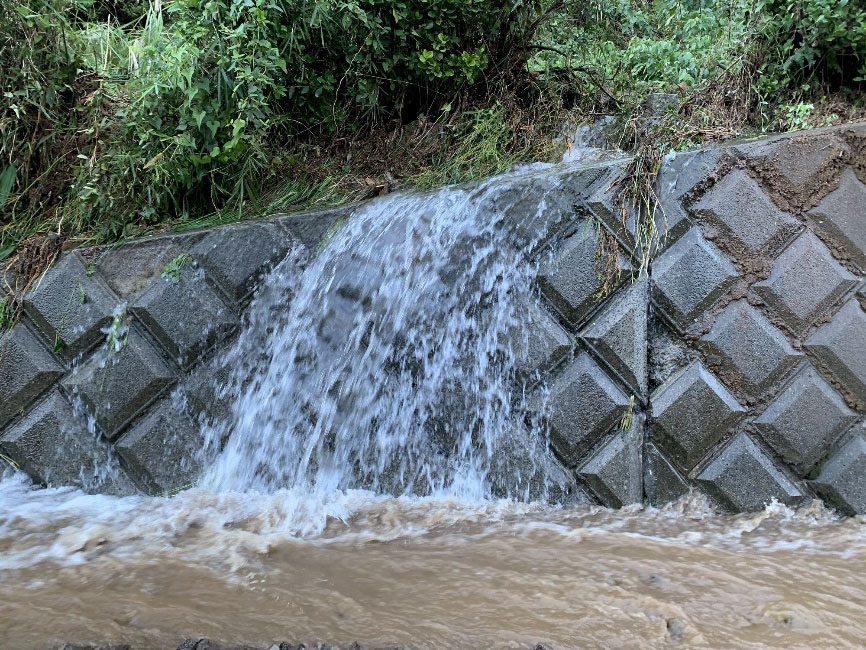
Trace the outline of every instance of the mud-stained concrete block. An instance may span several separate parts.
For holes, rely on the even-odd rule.
[[[697,228],[692,228],[654,262],[652,277],[652,298],[677,330],[684,331],[706,310],[710,308],[737,280],[738,274],[728,259],[714,246],[703,237]]]
[[[578,473],[590,486],[606,506],[616,508],[643,501],[642,441],[643,423],[643,415],[635,412],[628,430],[620,431],[604,442],[591,458],[581,467]]]
[[[857,278],[840,265],[815,235],[807,231],[801,235],[779,255],[767,280],[753,284],[754,289],[766,302],[771,309],[793,333],[800,334],[807,328],[837,300],[857,283]]]
[[[839,187],[823,198],[819,204],[808,212],[809,218],[819,235],[844,259],[849,259],[862,270],[866,270],[866,218],[864,218],[864,206],[866,206],[866,185],[859,180],[852,169],[848,168],[841,175]]]
[[[722,451],[697,477],[697,481],[703,489],[725,507],[736,512],[746,512],[760,510],[775,500],[789,506],[799,505],[810,498],[803,491],[777,468],[769,457],[744,433],[740,433],[728,443]]]
[[[19,420],[0,437],[0,447],[11,458],[36,482],[54,486],[72,485],[88,491],[125,495],[138,493],[137,489],[119,465],[110,446],[88,430],[84,417],[74,413],[72,407],[56,388],[23,418]]]
[[[807,367],[784,389],[755,421],[755,425],[766,442],[787,462],[797,467],[801,475],[805,475],[824,455],[839,435],[857,419],[857,414],[849,409],[837,392],[811,367]]]
[[[547,414],[550,424],[552,445],[566,464],[571,467],[620,420],[629,406],[629,399],[586,353],[582,353],[554,382],[550,390]]]
[[[760,174],[768,188],[772,190],[776,199],[798,210],[811,207],[834,181],[838,171],[850,154],[849,146],[839,137],[840,133],[836,128],[830,131],[817,131],[785,135],[758,142],[751,146],[740,149],[747,159],[747,164]]]
[[[129,331],[127,343],[120,349],[113,351],[109,356],[104,348],[97,351],[74,371],[65,377],[62,383],[67,392],[75,397],[80,397],[96,421],[103,434],[113,439],[139,411],[153,401],[174,379],[173,373],[157,352],[135,328]]]
[[[772,325],[767,318],[743,300],[730,303],[717,317],[711,331],[700,339],[699,345],[706,355],[708,365],[719,368],[719,373],[735,391],[738,390],[757,398],[780,379],[802,358],[802,354],[795,351],[783,334]]]
[[[29,403],[50,386],[63,374],[64,369],[52,356],[32,333],[19,323],[15,328],[0,337],[0,428],[23,411]]]
[[[651,397],[652,413],[651,436],[656,445],[678,464],[685,471],[691,470],[744,415],[745,410],[730,393],[699,361],[695,361],[656,390]]]
[[[760,254],[771,253],[787,240],[801,225],[792,215],[784,212],[774,205],[758,183],[743,170],[735,168],[692,205],[691,211],[701,221],[719,229],[737,252],[747,256]]]
[[[823,466],[820,474],[814,484],[820,494],[845,513],[851,515],[857,514],[861,515],[866,514],[866,439],[862,434],[854,436],[837,450]]]
[[[632,393],[644,403],[647,399],[647,337],[648,279],[644,277],[624,289],[610,300],[599,315],[592,320],[581,336],[628,386]]]
[[[192,248],[191,253],[194,258],[199,261],[209,275],[224,292],[229,299],[238,303],[244,301],[251,293],[259,279],[272,267],[285,258],[293,243],[292,237],[276,223],[264,222],[257,222],[230,227],[220,228],[211,232]]]
[[[66,253],[28,293],[24,300],[24,309],[44,335],[50,347],[55,348],[64,359],[73,359],[90,348],[103,338],[101,330],[109,324],[117,301],[95,276],[89,275],[85,265],[75,253]]]
[[[830,321],[815,332],[806,342],[805,349],[815,355],[819,363],[832,375],[855,402],[862,406],[866,406],[866,315],[856,300],[852,299],[847,302]]]
[[[196,361],[201,353],[218,340],[232,331],[239,323],[238,319],[207,284],[202,271],[189,266],[181,271],[177,280],[169,278],[160,278],[132,305],[131,310],[145,325],[151,333],[164,347],[180,366],[187,367]]]
[[[206,233],[202,232],[159,237],[135,242],[98,253],[94,262],[98,274],[122,300],[132,303],[157,280],[161,277],[167,265],[180,256],[185,255]]]

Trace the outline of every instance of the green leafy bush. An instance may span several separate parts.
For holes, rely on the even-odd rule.
[[[770,50],[763,68],[765,95],[775,93],[781,88],[812,82],[829,80],[837,84],[866,82],[866,10],[860,0],[769,0],[766,7]]]
[[[462,88],[467,88],[505,60],[526,55],[517,45],[525,38],[542,7],[538,0],[395,0],[175,0],[150,12],[142,29],[133,35],[125,54],[128,76],[109,90],[117,109],[111,146],[102,158],[82,164],[76,187],[80,223],[103,222],[107,237],[121,236],[128,224],[210,209],[248,198],[270,156],[270,146],[294,134],[364,128],[395,117],[409,118]]]

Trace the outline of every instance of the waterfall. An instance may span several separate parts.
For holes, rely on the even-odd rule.
[[[235,344],[218,361],[219,371],[228,375],[218,392],[231,398],[231,416],[205,427],[205,486],[218,490],[270,493],[282,488],[320,495],[362,487],[380,494],[457,496],[463,498],[509,497],[523,500],[552,498],[557,479],[542,427],[529,414],[518,365],[528,337],[520,326],[533,302],[535,265],[525,252],[533,246],[515,246],[517,225],[496,207],[516,200],[508,175],[468,187],[452,187],[425,194],[393,194],[363,205],[313,253],[298,247],[263,282],[250,307],[245,327]]]

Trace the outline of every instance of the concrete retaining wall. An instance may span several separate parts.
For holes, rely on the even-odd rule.
[[[759,509],[772,498],[793,506],[819,495],[847,514],[866,513],[866,284],[866,125],[807,132],[679,154],[666,160],[657,181],[656,235],[649,274],[637,274],[643,238],[636,217],[617,213],[612,185],[625,160],[590,167],[558,166],[524,177],[538,199],[529,206],[519,191],[511,204],[496,206],[522,222],[528,240],[543,241],[543,248],[525,253],[540,260],[537,282],[540,301],[531,311],[524,376],[550,390],[541,414],[549,426],[553,451],[581,490],[598,502],[615,507],[640,500],[659,505],[696,488],[730,511]],[[352,207],[145,240],[105,251],[88,250],[65,253],[24,300],[24,317],[0,342],[0,451],[38,481],[120,493],[164,493],[189,485],[199,471],[192,452],[200,447],[198,422],[227,408],[211,391],[205,358],[236,332],[257,279],[299,242],[313,250],[334,223],[351,215]],[[184,400],[170,397],[182,382]]]

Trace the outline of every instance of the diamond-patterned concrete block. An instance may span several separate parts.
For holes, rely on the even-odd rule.
[[[651,444],[646,444],[644,457],[645,465],[644,484],[648,502],[655,507],[678,500],[689,491],[689,485],[679,474],[665,457]]]
[[[620,431],[603,443],[593,456],[581,467],[578,473],[590,486],[606,506],[616,508],[642,501],[643,496],[642,473],[642,441],[643,417],[636,414],[628,430]]]
[[[599,302],[598,293],[605,284],[597,253],[601,244],[596,230],[589,221],[583,221],[577,231],[565,240],[552,258],[544,261],[539,271],[538,280],[542,292],[570,325],[577,326]],[[620,272],[611,280],[616,287],[622,283],[625,274]]]
[[[852,438],[837,451],[823,466],[820,474],[814,484],[819,493],[847,514],[866,514],[866,440],[861,434]]]
[[[22,324],[18,324],[12,331],[0,336],[0,428],[21,412],[34,399],[54,382],[63,373],[63,369],[33,335]]]
[[[148,486],[153,494],[163,494],[189,486],[195,482],[201,469],[197,454],[203,447],[203,438],[198,427],[185,415],[178,411],[168,398],[133,425],[116,443],[116,449],[139,479]]]
[[[190,251],[231,300],[241,302],[252,292],[256,283],[265,272],[284,258],[292,246],[292,239],[278,224],[261,222],[217,229],[210,233]]]
[[[8,429],[0,439],[0,447],[11,458],[36,482],[56,486],[74,485],[86,490],[115,494],[135,494],[137,490],[119,466],[108,444],[98,440],[95,434],[88,430],[85,420],[74,413],[71,406],[55,388],[25,416]]]
[[[717,168],[722,154],[721,149],[708,149],[704,150],[678,153],[667,159],[660,169],[656,179],[656,193],[659,200],[655,214],[656,228],[659,235],[661,248],[667,247],[688,231],[692,224],[685,211],[682,204],[684,197]]]
[[[496,182],[492,187],[483,184],[472,199],[479,202],[476,209],[482,214],[502,215],[505,226],[509,231],[515,244],[531,253],[537,250],[555,234],[575,219],[577,207],[589,191],[589,187],[608,170],[610,163],[592,167],[564,165],[545,169]]]
[[[86,267],[75,254],[66,252],[24,299],[24,309],[44,334],[49,343],[66,359],[74,358],[97,343],[103,336],[101,329],[110,323],[116,301],[110,294],[94,277],[88,276]]]
[[[779,255],[768,280],[754,284],[753,288],[788,327],[796,334],[801,333],[857,282],[857,278],[840,265],[815,235],[807,231]]]
[[[515,352],[519,359],[517,364],[521,377],[527,384],[532,385],[544,374],[560,363],[570,353],[572,346],[570,338],[558,323],[538,305],[533,303],[527,306],[525,321],[520,329],[511,333]]]
[[[622,203],[620,198],[622,187],[617,183],[623,167],[614,167],[610,173],[606,174],[592,186],[590,195],[586,200],[586,205],[594,215],[606,224],[619,240],[630,250],[634,250],[636,242],[635,236],[636,230],[636,212],[633,205],[626,203]]]
[[[114,438],[134,416],[157,397],[161,391],[171,383],[174,378],[170,369],[148,342],[132,327],[129,332],[128,343],[118,351],[113,352],[109,360],[104,348],[97,351],[62,381],[64,388],[71,394],[82,399],[88,410],[95,418],[103,434],[110,438]]]
[[[761,163],[773,183],[794,194],[814,191],[814,184],[829,161],[840,157],[848,150],[847,146],[832,134],[806,136],[782,137],[765,144],[759,143],[745,152],[753,161]]]
[[[166,349],[181,367],[186,367],[193,363],[204,350],[236,327],[239,320],[207,285],[203,272],[188,266],[182,271],[178,280],[163,278],[156,281],[136,302],[131,309]]]
[[[819,361],[858,401],[861,406],[866,405],[866,316],[856,300],[852,299],[847,302],[830,321],[815,332],[805,345],[806,350],[815,354]]]
[[[555,381],[551,389],[547,411],[551,430],[551,442],[567,466],[573,466],[624,414],[629,404],[628,398],[586,353],[582,353]]]
[[[302,243],[310,250],[315,250],[320,243],[326,239],[328,233],[339,227],[339,224],[349,219],[354,209],[352,206],[343,206],[325,210],[289,214],[277,220],[290,232],[293,237]]]
[[[731,287],[738,277],[733,265],[711,244],[702,236],[697,228],[692,228],[654,262],[652,295],[655,302],[664,312],[675,327],[683,331]]]
[[[731,171],[699,200],[692,207],[692,211],[705,222],[717,228],[747,255],[770,252],[788,238],[799,226],[799,222],[792,216],[776,207],[754,179],[741,169],[736,168]]]
[[[95,266],[100,277],[122,300],[132,303],[157,280],[161,277],[165,267],[178,257],[185,254],[193,246],[204,237],[204,232],[157,237],[133,242],[113,248],[95,257]]]
[[[648,278],[643,277],[612,299],[600,314],[594,318],[582,334],[582,338],[598,353],[625,382],[631,390],[641,401],[645,401],[647,389],[647,330]]]
[[[725,507],[736,512],[746,512],[760,510],[775,500],[789,506],[799,505],[809,497],[774,465],[772,460],[743,432],[730,441],[720,454],[698,475],[697,481],[707,493],[712,496]]]
[[[847,256],[862,269],[866,269],[866,219],[863,211],[866,204],[866,186],[856,176],[853,170],[848,168],[841,175],[839,187],[823,198],[817,206],[808,212],[809,216],[817,231],[824,239],[842,250],[843,254]]]
[[[811,367],[798,374],[794,381],[779,394],[759,418],[755,419],[755,425],[767,443],[787,462],[797,467],[801,475],[805,474],[821,459],[838,436],[856,420],[857,414],[847,407],[839,394]]]
[[[795,351],[783,334],[772,325],[767,318],[744,301],[736,301],[729,304],[718,316],[711,331],[700,339],[700,347],[705,352],[709,365],[718,366],[731,387],[738,388],[753,396],[760,396],[802,358],[802,354]]]
[[[710,449],[724,436],[727,431],[743,417],[745,410],[718,380],[699,362],[695,361],[680,373],[674,376],[656,390],[651,398],[653,416],[652,420],[651,435],[657,446],[686,471],[691,470]]]

